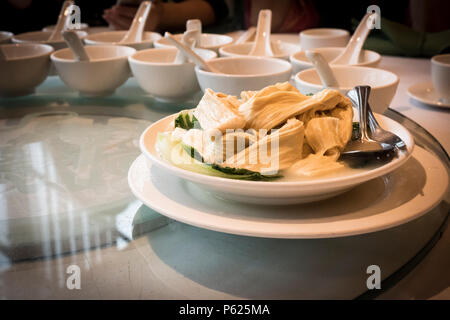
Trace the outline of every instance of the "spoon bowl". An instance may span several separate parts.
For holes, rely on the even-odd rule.
[[[108,31],[106,32],[101,32],[92,34],[86,37],[84,40],[87,45],[123,45],[131,47],[137,50],[142,50],[154,47],[153,46],[154,42],[161,38],[161,34],[154,32],[143,32],[143,41],[135,42],[119,43],[124,37],[128,31]]]
[[[271,46],[273,54],[273,58],[277,58],[287,60],[289,60],[289,57],[300,50],[300,46],[294,44],[281,41],[277,40],[271,42]],[[253,45],[253,42],[245,42],[247,43],[235,44],[231,44],[223,47],[219,49],[219,52],[222,57],[245,56],[249,56],[250,51]]]
[[[214,51],[218,54],[220,47],[233,43],[233,38],[229,36],[217,34],[205,33],[200,34],[200,42],[196,44],[196,47],[200,48]],[[154,42],[155,48],[165,48],[175,46],[166,38],[161,38]],[[172,36],[177,40],[181,41],[183,34],[176,34]]]
[[[297,51],[290,55],[289,59],[293,66],[293,70],[294,74],[299,72],[313,67],[312,63],[311,63],[306,56],[306,51]],[[372,67],[377,67],[381,60],[381,55],[374,51],[368,50],[361,50],[361,60],[353,66]],[[315,52],[320,53],[329,64],[341,53],[343,52],[344,48],[340,47],[330,47],[326,48],[318,48],[314,49]]]

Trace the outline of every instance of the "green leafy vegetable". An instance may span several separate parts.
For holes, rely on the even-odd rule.
[[[354,140],[358,140],[360,137],[360,130],[359,123],[357,122],[353,122],[352,131],[352,135],[351,139],[352,141]]]
[[[233,179],[256,181],[270,181],[282,177],[281,175],[264,175],[260,173],[241,168],[222,167],[222,166],[215,164],[205,163],[199,152],[190,146],[184,144],[180,141],[175,141],[167,134],[159,132],[156,145],[161,157],[172,163],[174,165],[183,169],[207,175]]]
[[[180,128],[188,130],[193,128],[196,127],[196,128],[200,128],[200,126],[198,121],[195,116],[188,111],[181,111],[179,115],[175,120],[175,127],[180,127]]]

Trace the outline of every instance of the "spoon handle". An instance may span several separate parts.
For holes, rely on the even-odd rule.
[[[186,31],[194,31],[195,46],[199,47],[200,46],[200,42],[202,31],[202,25],[200,20],[198,19],[191,19],[186,22]]]
[[[90,59],[87,53],[81,40],[78,36],[76,32],[72,31],[64,31],[62,35],[65,41],[68,45],[69,47],[72,51],[77,61],[89,61]]]
[[[367,111],[368,101],[371,89],[371,86],[356,86],[354,89],[356,93],[357,101],[357,106],[359,117],[360,130],[361,136],[361,140],[366,141],[370,141],[371,139],[368,134],[368,125],[367,127],[368,121],[367,116],[368,112]]]
[[[147,18],[151,9],[152,5],[150,1],[143,1],[140,5],[134,17],[131,25],[129,30],[119,43],[134,42],[138,42],[142,41],[143,33]]]
[[[190,48],[180,42],[173,37],[173,35],[166,31],[165,36],[175,47],[186,55],[198,66],[204,70],[210,72],[221,73],[210,67],[206,61],[205,61]]]
[[[192,49],[194,49],[196,42],[195,38],[197,34],[197,30],[188,30],[190,31],[185,31],[182,37],[181,43],[188,47]],[[175,64],[182,64],[187,62],[188,61],[188,57],[184,54],[182,50],[178,50],[177,54],[174,61]]]
[[[246,42],[255,34],[256,30],[256,28],[252,26],[239,37],[235,42],[235,44],[241,44]]]
[[[315,68],[321,80],[322,84],[326,87],[339,87],[338,83],[330,67],[325,59],[320,53],[312,51],[306,51],[305,54],[306,56],[311,62]]]
[[[271,26],[272,10],[261,10],[259,13],[257,26],[256,30],[256,34],[255,41],[249,55],[254,56],[273,56],[270,40]]]
[[[346,47],[342,53],[331,62],[331,64],[353,65],[358,63],[361,53],[361,51],[367,37],[371,29],[367,26],[374,23],[379,16],[375,13],[367,13],[363,18],[359,24]]]
[[[74,5],[74,1],[64,1],[56,24],[54,29],[48,40],[49,41],[53,41],[61,39],[62,37],[61,33],[64,30],[67,23],[67,20],[71,11],[72,10],[69,10],[72,5]]]

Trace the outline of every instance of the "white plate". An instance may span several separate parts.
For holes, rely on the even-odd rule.
[[[304,203],[325,199],[346,191],[359,184],[391,172],[405,163],[410,156],[414,146],[414,141],[408,130],[393,120],[381,115],[376,116],[382,127],[397,134],[406,143],[407,151],[400,152],[398,157],[386,164],[370,169],[363,169],[353,170],[348,174],[332,177],[323,176],[319,178],[294,181],[270,181],[242,181],[205,175],[181,169],[160,158],[155,148],[157,133],[166,131],[170,123],[174,121],[176,114],[162,119],[155,123],[145,130],[140,139],[140,148],[143,154],[150,159],[152,163],[168,171],[174,175],[196,183],[208,190],[214,191],[224,198],[248,203],[281,204]]]
[[[426,213],[439,203],[445,194],[448,184],[448,173],[439,159],[424,149],[416,147],[411,158],[401,167],[387,175],[367,182],[352,190],[334,198],[314,203],[285,206],[252,205],[223,200],[203,191],[195,185],[168,173],[155,166],[143,155],[139,156],[131,166],[128,175],[129,186],[133,192],[145,205],[170,218],[198,227],[227,233],[268,238],[330,238],[369,233],[397,226],[417,218]]]
[[[413,85],[409,87],[407,92],[410,97],[423,103],[429,105],[433,106],[446,108],[450,108],[450,103],[446,103],[440,100],[440,98],[434,89],[432,82],[424,82],[422,83],[418,83]]]

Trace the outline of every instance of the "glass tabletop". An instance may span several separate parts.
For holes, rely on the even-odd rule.
[[[146,207],[132,195],[127,182],[127,172],[132,162],[140,153],[138,143],[140,134],[149,124],[177,111],[195,106],[202,94],[197,94],[192,100],[178,103],[166,103],[158,101],[141,90],[133,77],[112,96],[100,98],[84,98],[69,89],[56,77],[50,77],[38,89],[35,95],[12,99],[0,99],[0,258],[11,262],[37,258],[50,257],[90,250],[114,244],[118,246],[157,228],[165,223],[165,219]],[[392,110],[388,110],[385,115],[405,125],[414,136],[417,144],[437,155],[449,169],[449,157],[437,141],[421,127],[411,120]]]

